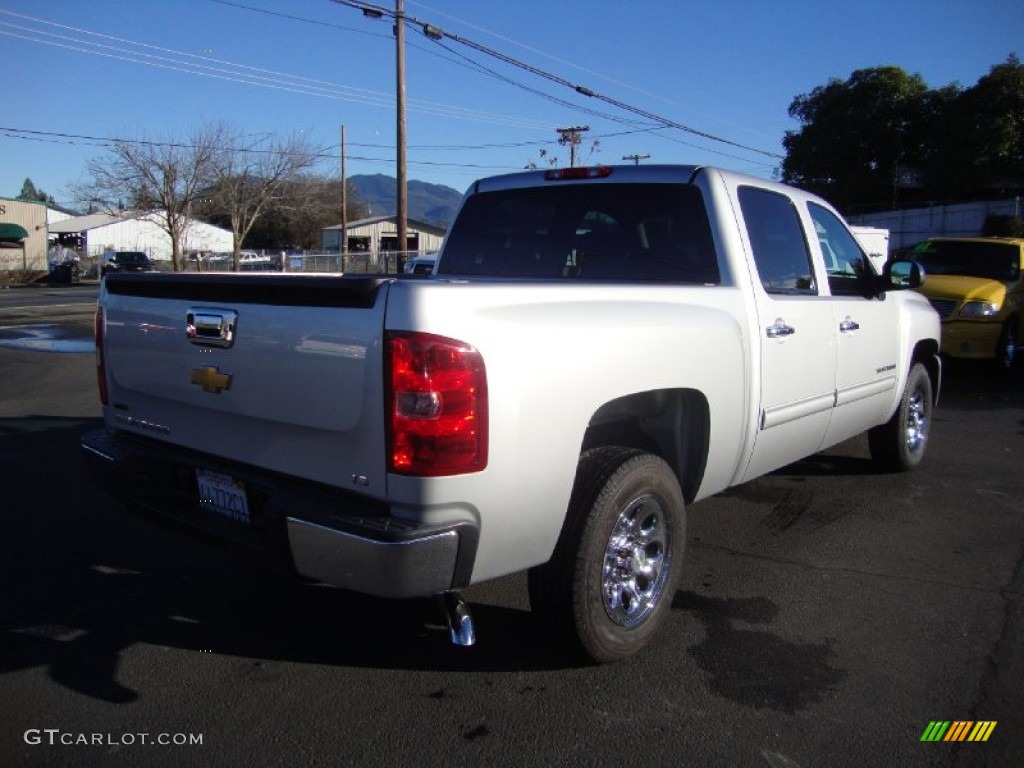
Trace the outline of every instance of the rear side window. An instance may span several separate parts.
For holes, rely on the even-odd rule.
[[[739,200],[749,237],[758,274],[763,287],[767,293],[790,294],[817,294],[809,251],[797,210],[792,201],[785,195],[755,187],[741,187],[738,192]]]
[[[645,281],[716,284],[720,281],[718,262],[703,197],[696,187],[680,184],[557,184],[549,186],[486,192],[469,197],[448,236],[437,274],[503,276],[609,281]]]

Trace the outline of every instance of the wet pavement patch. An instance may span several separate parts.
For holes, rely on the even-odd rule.
[[[68,328],[55,324],[33,324],[14,326],[0,326],[0,348],[10,348],[44,352],[90,354],[94,352],[94,340],[90,337],[83,337],[72,332]]]
[[[715,694],[747,707],[756,709],[767,708],[792,714],[820,702],[847,677],[847,672],[832,666],[835,655],[830,640],[820,643],[802,643],[785,640],[767,631],[742,628],[735,624],[771,625],[778,613],[778,606],[765,598],[716,599],[680,591],[673,600],[673,609],[691,611],[705,624],[706,634],[704,641],[690,648],[689,653],[709,676],[709,687]]]

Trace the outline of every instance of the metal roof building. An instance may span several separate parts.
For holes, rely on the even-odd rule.
[[[347,224],[348,253],[367,252],[373,254],[404,251],[408,252],[433,251],[440,249],[445,233],[444,229],[412,219],[407,219],[408,244],[406,248],[399,248],[397,232],[397,215],[361,219]],[[321,245],[323,252],[338,252],[341,236],[342,224],[322,229]]]
[[[99,257],[107,250],[122,251],[144,251],[154,260],[170,260],[172,252],[170,237],[160,224],[160,212],[128,212],[120,214],[97,213],[80,216],[52,223],[49,228],[51,239],[55,236],[59,244],[73,249],[85,256]],[[232,251],[233,237],[230,231],[196,220],[192,220],[181,248],[183,253],[190,251]]]
[[[47,271],[47,209],[45,203],[7,198],[0,198],[0,271]]]

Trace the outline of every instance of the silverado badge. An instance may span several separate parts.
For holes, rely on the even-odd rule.
[[[218,394],[223,390],[230,388],[232,376],[228,374],[221,373],[217,367],[213,366],[204,366],[192,370],[190,379],[191,383],[201,386],[205,392],[209,393]]]

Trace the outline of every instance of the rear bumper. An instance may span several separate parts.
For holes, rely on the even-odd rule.
[[[479,532],[465,521],[446,526],[417,526],[391,517],[387,505],[361,496],[235,464],[140,437],[100,430],[84,435],[81,446],[94,479],[108,493],[134,512],[243,553],[270,567],[362,593],[389,598],[424,596],[468,585]],[[244,484],[251,517],[248,523],[237,522],[200,508],[195,477],[196,469],[216,470]]]

